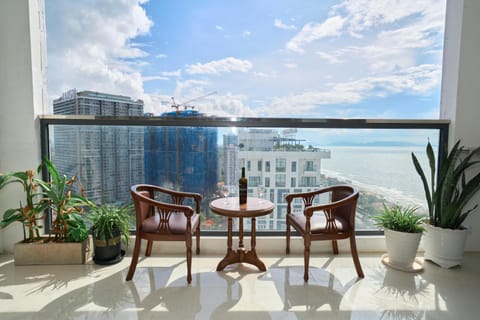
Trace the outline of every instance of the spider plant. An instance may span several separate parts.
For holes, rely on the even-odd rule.
[[[476,203],[473,207],[465,209],[466,206],[472,198],[480,189],[480,172],[470,174],[468,180],[466,173],[473,166],[480,163],[478,160],[474,160],[476,155],[480,154],[480,146],[470,151],[461,146],[459,140],[455,144],[449,153],[446,151],[439,155],[439,167],[437,172],[434,151],[429,141],[427,145],[426,152],[430,168],[430,184],[428,183],[427,178],[415,154],[411,152],[413,163],[417,172],[420,176],[425,192],[429,215],[429,223],[434,226],[443,228],[456,229],[462,228],[462,224],[469,214],[473,212],[478,206]]]
[[[120,232],[121,238],[128,247],[129,234],[130,236],[129,228],[129,224],[132,214],[133,206],[129,205],[119,206],[111,204],[103,204],[101,205],[91,207],[88,217],[92,224],[91,230],[95,239],[104,240],[113,239],[115,231]]]
[[[395,204],[388,206],[383,202],[383,208],[380,214],[376,215],[371,218],[376,221],[375,225],[388,229],[401,232],[412,233],[420,233],[425,230],[423,226],[423,221],[425,217],[416,213],[419,207],[403,207],[399,205]]]

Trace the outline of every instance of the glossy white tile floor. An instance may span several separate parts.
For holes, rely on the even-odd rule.
[[[241,319],[459,319],[480,319],[480,253],[467,253],[463,266],[447,270],[427,262],[423,273],[415,274],[405,273],[387,268],[381,264],[379,254],[361,255],[361,261],[366,277],[358,280],[349,255],[317,255],[311,259],[310,280],[306,285],[303,280],[303,257],[299,255],[277,257],[261,256],[268,268],[267,272],[260,272],[246,264],[237,264],[230,266],[223,272],[216,272],[215,268],[221,256],[193,256],[193,280],[191,285],[187,285],[185,276],[186,266],[184,256],[158,256],[141,259],[132,282],[124,282],[130,257],[115,265],[105,267],[92,264],[69,266],[14,266],[12,255],[0,255],[0,319]]]

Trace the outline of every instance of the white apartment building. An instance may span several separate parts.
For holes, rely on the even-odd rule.
[[[248,196],[258,196],[258,187],[262,186],[266,188],[265,198],[276,204],[276,208],[272,214],[257,219],[257,230],[284,230],[286,210],[285,195],[289,193],[309,191],[322,185],[321,172],[321,160],[330,158],[330,150],[310,147],[306,148],[300,141],[294,138],[290,130],[287,137],[275,130],[265,129],[249,129],[239,131],[239,140],[240,150],[238,154],[238,162],[241,166],[245,166],[248,183]]]

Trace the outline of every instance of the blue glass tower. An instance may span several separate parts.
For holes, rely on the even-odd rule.
[[[145,183],[153,184],[182,191],[197,192],[207,199],[217,190],[218,172],[218,161],[217,128],[201,127],[146,127],[144,141],[145,163]],[[203,115],[194,110],[184,110],[186,111],[163,113],[161,117],[170,117],[174,122],[176,117],[199,117]]]

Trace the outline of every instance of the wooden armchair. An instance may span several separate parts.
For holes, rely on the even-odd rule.
[[[148,240],[145,255],[150,257],[152,248],[153,241],[185,241],[186,245],[187,273],[187,282],[191,284],[192,235],[195,234],[196,238],[196,254],[200,253],[200,203],[202,198],[201,194],[175,191],[157,186],[144,184],[131,186],[131,193],[135,207],[136,213],[136,238],[131,262],[126,279],[128,281],[132,279],[135,272],[141,247],[141,243],[142,239]],[[183,205],[185,199],[191,198],[195,204],[195,211],[189,205]]]
[[[337,185],[324,188],[310,192],[291,194],[286,195],[287,206],[286,227],[286,253],[290,254],[290,247],[291,225],[304,239],[304,280],[308,281],[309,276],[308,273],[311,241],[320,240],[331,240],[334,254],[338,254],[338,247],[337,240],[349,238],[350,242],[351,252],[358,277],[363,278],[364,276],[359,259],[356,247],[355,234],[355,214],[357,202],[359,195],[358,190],[352,186],[342,185]],[[318,205],[313,205],[315,197],[318,197],[323,194],[330,194],[330,203]],[[293,203],[296,198],[302,199],[303,203],[301,212],[293,212]]]

